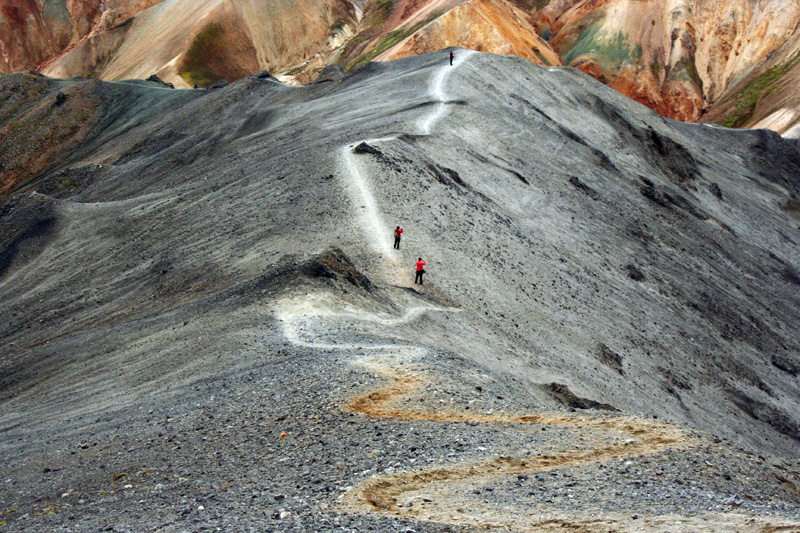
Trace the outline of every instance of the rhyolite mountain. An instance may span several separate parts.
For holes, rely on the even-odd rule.
[[[36,67],[49,76],[63,78],[78,76],[115,80],[149,77],[154,74],[179,87],[207,86],[221,79],[232,81],[264,69],[287,81],[308,82],[327,65],[338,63],[349,69],[371,59],[386,60],[457,46],[487,52],[518,55],[541,65],[572,65],[668,117],[684,121],[716,122],[728,126],[770,129],[798,137],[800,80],[800,4],[783,0],[729,0],[710,2],[699,0],[399,0],[389,1],[305,0],[290,3],[243,0],[92,0],[79,2],[23,0],[2,0],[0,14],[0,71],[15,71]]]
[[[339,527],[382,530],[484,526],[528,530],[548,516],[607,520],[605,528],[627,529],[709,519],[717,528],[796,527],[800,441],[800,155],[796,142],[767,131],[673,122],[572,68],[538,66],[524,59],[455,49],[455,66],[447,64],[448,51],[325,71],[314,83],[290,87],[263,72],[214,89],[172,89],[157,81],[58,80],[28,72],[0,76],[0,171],[3,179],[0,230],[0,437],[2,517],[12,530],[52,530],[58,527],[180,530],[198,523],[228,529],[333,530]],[[453,486],[467,502],[446,516],[433,513],[454,500],[423,492],[419,497],[382,496],[426,480]],[[415,258],[427,259],[425,286],[413,285]],[[392,250],[392,228],[405,227],[401,250]],[[412,479],[402,473],[442,467]],[[474,504],[490,514],[469,514]]]

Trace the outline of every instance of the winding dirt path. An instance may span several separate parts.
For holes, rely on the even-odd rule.
[[[321,321],[334,320],[351,323],[354,319],[389,326],[409,323],[429,312],[450,312],[459,310],[433,307],[412,307],[399,318],[385,318],[365,310],[345,307],[332,295],[308,294],[304,300],[290,299],[279,303],[276,310],[286,338],[295,345],[313,349],[359,351],[359,358],[353,362],[388,379],[382,387],[351,399],[342,409],[370,417],[400,420],[421,420],[445,423],[465,422],[498,425],[516,425],[522,430],[553,426],[574,428],[581,437],[579,446],[541,455],[501,456],[479,461],[431,467],[417,471],[397,472],[367,479],[343,496],[342,504],[351,509],[425,521],[480,528],[519,531],[568,531],[579,532],[620,531],[800,531],[799,524],[770,520],[739,514],[710,514],[698,516],[657,515],[645,517],[632,524],[628,513],[604,513],[598,516],[589,516],[550,507],[544,512],[515,504],[506,504],[501,508],[470,496],[469,487],[482,483],[542,472],[688,448],[701,442],[679,427],[666,422],[619,415],[574,415],[554,413],[534,413],[519,415],[474,412],[465,410],[438,411],[406,408],[403,401],[421,397],[430,381],[424,374],[399,369],[399,363],[422,360],[429,354],[425,348],[402,344],[349,344],[322,341],[318,329]],[[361,226],[370,247],[399,271],[400,267],[389,246],[389,233],[371,188],[371,183],[353,150],[362,140],[340,148],[340,161],[348,179],[348,193],[359,215]],[[432,111],[417,122],[418,134],[427,135],[448,110],[444,84],[448,75],[474,52],[458,53],[455,65],[440,67],[429,83],[429,95],[438,103]],[[363,140],[368,143],[391,142],[398,136]]]
[[[399,368],[408,363],[423,363],[430,354],[426,348],[407,344],[336,343],[323,340],[329,329],[324,323],[352,325],[361,322],[390,327],[410,324],[432,312],[457,312],[457,309],[419,306],[410,308],[400,317],[389,317],[344,304],[332,293],[312,293],[300,298],[288,298],[278,303],[276,313],[285,336],[292,344],[306,348],[359,353],[353,363],[387,378],[383,386],[352,398],[342,409],[373,418],[448,423],[466,422],[498,426],[513,425],[515,430],[536,432],[547,426],[569,427],[575,430],[574,446],[567,443],[564,449],[539,455],[496,456],[483,460],[436,466],[414,471],[397,472],[366,479],[343,496],[342,505],[353,510],[452,525],[513,531],[567,531],[580,532],[635,531],[686,531],[699,532],[722,531],[761,532],[800,531],[800,522],[732,513],[710,513],[696,516],[652,515],[633,521],[626,511],[597,513],[591,516],[541,504],[535,507],[508,503],[496,505],[471,495],[475,486],[526,475],[660,453],[666,450],[685,450],[703,442],[679,427],[668,422],[614,414],[578,415],[563,413],[530,413],[526,414],[482,413],[462,409],[438,410],[407,408],[408,400],[423,398],[432,380],[424,374]]]
[[[403,400],[414,396],[427,382],[426,378],[414,372],[398,371],[376,362],[364,365],[390,379],[383,387],[353,398],[343,410],[380,418],[435,421],[444,423],[467,422],[486,424],[538,425],[563,426],[579,429],[590,437],[588,446],[539,456],[495,457],[484,461],[428,468],[420,471],[394,473],[367,480],[346,495],[345,504],[362,510],[424,520],[496,528],[525,529],[534,525],[524,512],[525,519],[511,514],[503,518],[492,509],[482,509],[480,513],[484,518],[478,519],[474,513],[464,509],[475,509],[476,501],[457,496],[460,488],[503,478],[661,452],[667,449],[683,449],[695,444],[695,440],[678,427],[662,421],[615,415],[571,415],[552,413],[535,413],[522,415],[484,414],[465,411],[410,411],[399,406]],[[573,517],[568,523],[590,525],[610,522],[606,520],[575,521]],[[565,519],[558,519],[557,524],[566,525]]]
[[[406,363],[423,362],[429,354],[426,348],[405,344],[380,344],[324,342],[325,322],[352,324],[357,321],[387,326],[409,324],[432,312],[451,312],[459,310],[436,307],[413,307],[395,319],[341,304],[334,295],[317,293],[278,302],[276,313],[286,338],[293,344],[307,348],[359,353],[354,363],[386,378],[385,384],[350,400],[342,409],[369,417],[400,420],[452,423],[465,422],[496,425],[515,425],[517,430],[536,432],[547,426],[569,427],[576,431],[575,444],[562,450],[539,455],[495,456],[484,460],[430,467],[416,471],[397,472],[366,479],[344,495],[342,505],[353,510],[452,525],[513,531],[567,531],[580,532],[635,531],[726,531],[759,532],[800,531],[800,523],[774,518],[769,520],[744,514],[707,514],[695,516],[665,515],[644,516],[634,522],[625,511],[600,513],[590,516],[540,504],[537,508],[509,503],[498,506],[470,495],[475,486],[526,475],[660,453],[666,450],[684,450],[702,442],[679,427],[667,422],[619,415],[575,415],[563,413],[532,413],[519,415],[452,410],[407,409],[404,405],[407,400],[423,397],[431,379],[424,374],[400,369]]]
[[[601,513],[590,516],[558,510],[554,507],[544,511],[513,505],[492,505],[470,495],[475,486],[554,470],[660,453],[666,450],[684,450],[703,442],[674,424],[662,421],[617,415],[572,415],[553,413],[536,413],[520,415],[475,413],[467,411],[406,410],[400,404],[422,392],[429,379],[417,373],[392,369],[384,364],[362,360],[361,364],[389,379],[387,385],[356,397],[346,404],[343,410],[377,418],[434,421],[443,423],[466,422],[499,425],[505,424],[526,425],[537,431],[542,426],[563,426],[575,428],[583,438],[580,446],[543,455],[499,456],[482,461],[432,467],[421,470],[391,473],[366,480],[345,495],[342,502],[345,506],[364,512],[373,512],[405,518],[481,528],[517,531],[572,531],[576,532],[623,531],[726,531],[761,532],[800,531],[800,523],[775,519],[763,519],[743,514],[719,513],[695,516],[665,515],[646,516],[632,523],[629,512]]]

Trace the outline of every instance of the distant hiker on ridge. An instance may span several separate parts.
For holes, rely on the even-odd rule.
[[[449,57],[450,61],[450,65],[453,65],[454,56],[454,52],[452,51],[450,51]]]
[[[426,271],[422,267],[427,264],[420,256],[416,263],[416,270],[415,285],[419,280],[419,284],[423,285],[423,275]]]
[[[399,226],[398,225],[394,231],[394,249],[399,249],[400,247],[400,243],[402,232],[403,234],[403,229]]]

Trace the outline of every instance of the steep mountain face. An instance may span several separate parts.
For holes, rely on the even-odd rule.
[[[235,80],[262,69],[280,71],[329,49],[334,30],[353,18],[354,6],[344,0],[267,3],[254,1],[186,0],[94,0],[90,2],[53,1],[42,4],[33,0],[12,0],[5,3],[0,16],[0,45],[3,49],[2,71],[21,70],[39,65],[44,73],[54,77],[90,76],[114,80],[147,77],[154,74],[184,87],[196,84],[207,85],[224,78]]]
[[[674,0],[667,2],[655,1],[608,0],[604,1],[555,1],[533,14],[540,32],[550,36],[550,42],[561,55],[565,64],[577,67],[666,116],[686,121],[698,121],[708,109],[738,107],[743,99],[757,100],[751,95],[742,95],[741,80],[776,66],[783,71],[770,80],[777,84],[784,83],[783,76],[800,76],[793,59],[798,51],[798,25],[800,21],[800,5],[794,2],[740,0],[717,2]],[[717,110],[713,116],[732,126],[752,125],[753,109],[739,109],[735,114]],[[763,86],[761,91],[775,87]]]
[[[800,105],[794,95],[800,83],[800,4],[778,0],[728,0],[716,3],[699,0],[553,0],[401,0],[387,1],[305,0],[299,3],[259,2],[252,0],[96,0],[89,2],[7,0],[0,15],[0,71],[18,70],[38,65],[51,77],[91,76],[114,80],[147,77],[154,74],[180,87],[207,86],[223,78],[231,81],[263,69],[279,75],[281,79],[304,83],[314,79],[326,65],[341,63],[348,69],[370,60],[390,60],[457,46],[486,52],[517,55],[540,65],[571,65],[668,117],[684,121],[715,121],[728,126],[767,127],[785,134],[800,124]]]
[[[5,466],[0,495],[9,507],[39,512],[16,525],[51,530],[68,515],[41,509],[69,502],[76,530],[100,527],[94,503],[112,510],[126,529],[143,530],[180,518],[270,520],[259,505],[216,508],[218,501],[287,500],[275,521],[295,512],[298,530],[329,530],[342,492],[360,486],[350,499],[375,530],[388,530],[387,518],[481,527],[496,523],[460,508],[440,516],[422,500],[451,501],[435,495],[391,496],[391,491],[425,479],[452,482],[463,498],[466,475],[492,471],[513,500],[530,492],[523,478],[543,470],[569,473],[600,460],[589,482],[601,475],[614,495],[644,477],[657,486],[659,501],[678,502],[662,511],[672,525],[688,506],[705,510],[725,495],[748,493],[753,500],[733,499],[734,524],[716,529],[745,529],[764,512],[772,522],[797,528],[796,464],[779,471],[707,436],[709,432],[762,456],[793,458],[800,449],[800,228],[800,154],[795,143],[768,131],[737,130],[669,121],[574,69],[538,67],[523,59],[457,50],[451,67],[440,53],[364,65],[344,75],[332,69],[307,86],[290,87],[265,74],[249,76],[218,90],[173,90],[155,82],[60,81],[21,73],[2,77],[16,107],[2,109],[2,124],[24,117],[32,139],[61,138],[61,123],[87,113],[74,136],[46,151],[3,152],[1,168],[42,168],[0,208],[0,338],[0,455]],[[522,506],[502,528],[526,531],[551,510],[579,521],[571,499]],[[640,511],[645,525],[663,520],[632,496],[602,511],[610,530]],[[706,464],[718,466],[690,494],[678,483]],[[425,286],[413,284],[414,260],[427,259]],[[399,223],[406,231],[400,250],[391,247],[391,231]],[[596,520],[596,493],[586,490],[586,513]],[[423,476],[413,476],[421,468],[441,468]],[[379,486],[390,496],[369,496]]]
[[[36,0],[5,0],[0,8],[0,69],[5,72],[22,70],[55,60],[67,51],[86,42],[90,37],[108,32],[116,34],[116,27],[140,12],[160,2],[161,0],[90,0],[78,2],[67,0],[54,0],[43,2]],[[84,76],[95,74],[91,67],[83,71]],[[114,48],[112,44],[103,53]]]

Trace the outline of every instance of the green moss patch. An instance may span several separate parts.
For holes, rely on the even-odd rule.
[[[782,78],[794,68],[800,60],[800,51],[788,60],[772,67],[750,81],[743,89],[727,99],[735,98],[737,103],[732,112],[720,125],[728,127],[745,127],[751,121],[759,100],[781,86],[780,82]]]
[[[690,81],[697,87],[702,89],[702,81],[696,69],[695,61],[690,58],[684,58],[675,65],[669,72],[669,79],[684,81]]]
[[[657,61],[651,64],[651,70],[654,76],[655,76],[657,80],[659,77],[660,70],[660,66],[658,62]]]
[[[370,61],[379,55],[418,31],[432,21],[440,17],[442,13],[438,12],[431,15],[428,19],[419,22],[408,28],[403,28],[389,32],[383,40],[364,54],[358,57],[345,65],[348,70],[354,68]]]
[[[365,21],[368,26],[371,26],[383,24],[387,19],[396,0],[378,0],[369,7],[369,12],[365,14]]]
[[[309,62],[307,61],[301,65],[293,68],[283,73],[284,75],[293,76],[299,74],[304,71],[304,70],[307,66]]]
[[[549,4],[551,0],[512,0],[512,4],[526,12],[529,12],[542,9]]]
[[[224,31],[221,25],[217,23],[210,23],[201,30],[196,36],[185,56],[179,74],[190,86],[195,85],[203,87],[213,84],[222,78],[210,68],[211,59],[215,57],[219,48],[221,48],[222,38]]]
[[[615,36],[609,39],[601,30],[603,20],[599,19],[584,29],[573,44],[564,54],[564,64],[568,65],[577,58],[584,55],[589,55],[595,57],[600,65],[609,70],[614,71],[619,70],[624,64],[638,64],[642,55],[642,48],[638,45],[633,46],[622,32],[618,32]]]

